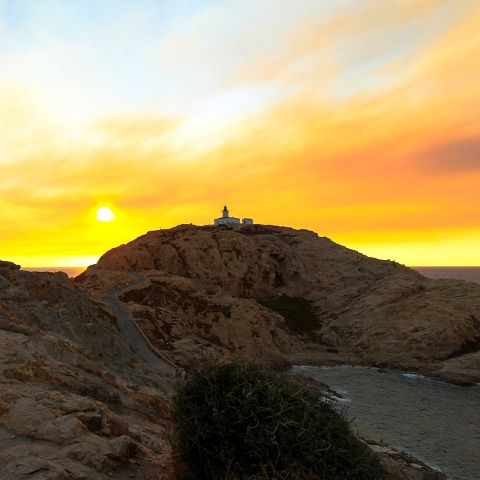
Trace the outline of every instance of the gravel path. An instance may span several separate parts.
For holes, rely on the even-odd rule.
[[[137,326],[130,311],[120,302],[118,296],[132,289],[140,287],[144,284],[146,286],[150,284],[150,280],[143,273],[132,272],[131,275],[135,281],[133,283],[121,288],[116,289],[105,295],[104,300],[111,306],[118,321],[118,323],[123,333],[129,341],[136,349],[140,355],[151,367],[160,371],[168,375],[175,375],[175,368],[170,364],[161,358],[152,350]]]

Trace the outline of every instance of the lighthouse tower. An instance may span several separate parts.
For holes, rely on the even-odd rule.
[[[244,218],[241,222],[240,218],[234,217],[230,217],[229,215],[229,211],[226,205],[225,205],[222,211],[222,217],[214,219],[214,225],[235,224],[253,224],[253,220],[248,218]]]

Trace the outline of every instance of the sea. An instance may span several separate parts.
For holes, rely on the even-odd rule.
[[[73,278],[79,275],[86,270],[86,267],[30,267],[26,267],[22,269],[26,271],[41,272],[58,272],[60,271],[66,273],[69,277]]]
[[[456,279],[470,281],[480,283],[480,267],[450,267],[432,266],[426,267],[416,266],[412,268],[425,276],[434,279]]]
[[[335,390],[339,396],[332,398],[338,408],[345,411],[352,422],[352,426],[362,437],[383,443],[398,450],[409,453],[434,468],[445,473],[450,480],[480,480],[480,386],[462,387],[425,378],[415,373],[394,371],[381,371],[371,368],[339,366],[327,367],[296,366],[292,369],[296,374],[314,378],[327,384]]]
[[[421,266],[417,267],[410,267],[429,278],[436,279],[444,278],[449,279],[457,279],[471,281],[480,283],[480,267],[443,267],[439,266],[429,267],[424,267]],[[61,271],[67,273],[69,277],[75,277],[82,273],[87,268],[83,267],[36,267],[34,268],[24,268],[24,270],[33,271],[43,271],[52,272]]]

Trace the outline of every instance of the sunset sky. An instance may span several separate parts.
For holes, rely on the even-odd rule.
[[[371,256],[393,259],[408,265],[480,265],[480,2],[476,0],[169,0],[0,0],[0,258],[26,266],[87,266],[108,249],[152,230],[188,223],[209,224],[227,202],[233,215],[253,217],[256,222],[310,229]],[[95,212],[104,205],[116,215],[112,221],[99,222]]]

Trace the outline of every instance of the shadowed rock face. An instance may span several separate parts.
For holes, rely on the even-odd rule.
[[[127,344],[123,340],[118,341],[118,329],[115,318],[99,304],[95,303],[81,290],[76,287],[64,273],[36,273],[23,271],[17,266],[5,267],[1,262],[0,267],[0,310],[2,314],[0,321],[4,322],[12,318],[19,319],[33,331],[47,331],[63,337],[77,344],[85,349],[92,358],[101,359],[117,364],[123,361],[128,357],[122,356],[122,352],[128,351]]]
[[[86,287],[102,289],[100,277],[133,270],[145,272],[153,282],[150,287],[130,294],[124,298],[153,340],[181,356],[182,349],[194,352],[195,345],[215,350],[247,352],[251,356],[256,352],[306,360],[312,359],[320,352],[338,352],[339,357],[380,365],[422,369],[441,369],[453,377],[465,375],[474,381],[478,373],[478,352],[480,345],[480,285],[456,280],[430,280],[413,270],[394,262],[369,258],[309,231],[263,225],[202,227],[187,225],[167,230],[154,231],[108,252],[79,279]],[[276,311],[272,300],[280,296],[293,306],[309,300],[315,309],[316,323],[309,320],[308,332],[293,328],[295,319],[288,318],[288,308]]]
[[[125,478],[161,474],[173,479],[169,456],[170,446],[167,438],[170,410],[165,391],[170,389],[170,381],[136,363],[137,359],[127,340],[120,335],[114,317],[77,287],[63,274],[25,272],[9,262],[0,262],[0,479],[5,480],[31,479],[42,480]]]

